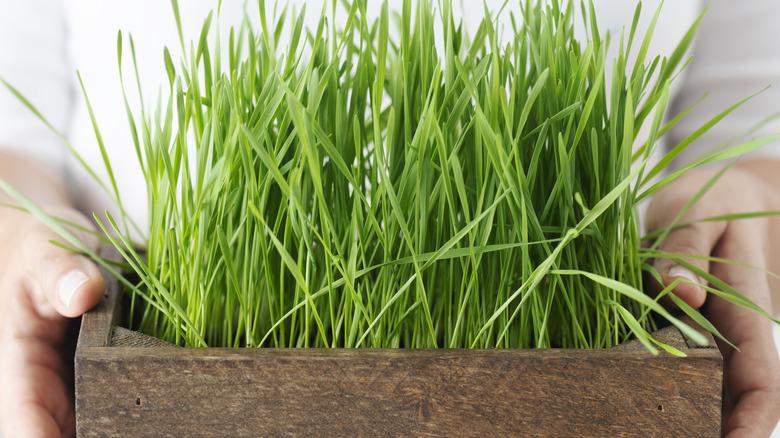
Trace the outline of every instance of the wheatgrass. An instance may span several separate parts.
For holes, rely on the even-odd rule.
[[[335,27],[336,1],[325,5],[317,28],[304,28],[304,13],[267,17],[265,1],[258,1],[260,30],[247,24],[220,37],[207,17],[199,41],[181,44],[187,54],[178,67],[164,51],[170,92],[152,108],[126,109],[149,200],[149,223],[144,252],[138,252],[130,238],[128,216],[100,224],[139,282],[120,277],[128,288],[131,328],[184,346],[291,347],[525,348],[529,347],[608,348],[635,336],[653,352],[682,353],[651,338],[657,315],[701,343],[705,339],[657,303],[679,280],[655,297],[644,294],[643,274],[658,275],[647,261],[668,256],[691,269],[690,257],[642,247],[636,204],[694,166],[733,157],[772,141],[757,140],[709,155],[656,182],[652,179],[686,147],[737,106],[729,108],[680,143],[653,168],[646,166],[660,139],[681,117],[665,121],[670,84],[683,67],[700,17],[669,57],[646,57],[660,8],[644,36],[636,35],[641,3],[628,30],[615,42],[597,26],[591,4],[523,1],[510,29],[498,29],[490,11],[470,38],[454,15],[450,1],[405,0],[400,11],[391,14],[385,1],[378,20],[367,19],[367,1],[344,2],[348,19]],[[115,268],[71,238],[66,228],[2,183],[27,208],[58,230],[73,249],[87,253],[111,270]],[[728,285],[697,269],[712,293],[765,313]],[[583,16],[589,37],[585,42],[574,39],[573,23]],[[718,336],[716,329],[690,307],[677,300],[683,310]],[[643,125],[650,124],[648,141],[636,148],[637,134]],[[607,46],[618,43],[618,57],[608,60]],[[118,34],[119,66],[124,46],[134,47]],[[400,42],[390,38],[389,26],[399,25]],[[114,178],[105,189],[119,201]],[[677,223],[648,237],[663,238]],[[637,50],[635,65],[627,65],[631,48]],[[290,39],[278,41],[289,21]],[[181,36],[178,3],[172,4]],[[223,50],[228,50],[227,65],[221,63]]]

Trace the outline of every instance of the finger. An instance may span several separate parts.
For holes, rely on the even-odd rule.
[[[69,391],[61,376],[61,369],[64,365],[59,352],[49,344],[33,338],[14,338],[6,340],[2,347],[3,357],[0,361],[3,370],[0,380],[3,390],[3,396],[0,400],[0,422],[4,436],[13,437],[28,437],[72,436],[75,428],[72,402],[69,395]]]
[[[96,305],[102,298],[104,294],[104,279],[95,265],[85,257],[57,247],[49,248],[47,253],[40,262],[39,280],[41,289],[45,295],[47,300],[57,311],[61,315],[67,317],[75,317],[81,315]]]
[[[29,232],[23,252],[24,264],[29,271],[31,288],[60,315],[67,317],[79,316],[96,305],[102,298],[104,293],[104,280],[97,266],[86,257],[53,244],[52,241],[63,241],[56,233],[41,224]],[[99,243],[96,237],[80,230],[73,230],[74,235],[95,252]],[[69,220],[86,227],[92,226],[82,215],[70,214]],[[41,314],[45,316],[45,310],[41,308]]]
[[[3,436],[14,437],[48,437],[71,436],[75,435],[75,429],[74,414],[65,387],[61,384],[61,380],[51,382],[60,384],[37,389],[45,390],[43,400],[29,400],[21,403],[17,402],[7,408],[3,414],[5,418],[2,423],[4,427]],[[54,412],[50,405],[58,402]],[[61,418],[55,418],[57,411],[65,412],[56,416]],[[66,411],[61,408],[66,406],[70,408]]]
[[[62,433],[58,425],[47,411],[42,406],[35,404],[19,405],[14,411],[9,414],[13,416],[13,421],[8,423],[8,429],[2,431],[8,436],[40,437],[41,438],[62,436]]]
[[[724,384],[724,388],[727,400],[724,406],[724,418],[723,433],[730,437],[742,436],[746,437],[769,436],[778,423],[780,404],[778,400],[777,384],[777,369],[772,372],[767,369],[757,369],[756,363],[765,363],[772,359],[761,357],[770,353],[776,355],[773,351],[764,348],[759,340],[753,347],[747,343],[741,343],[739,352],[733,352],[727,364],[728,369]],[[755,369],[755,374],[746,379],[744,374],[751,374]]]
[[[705,310],[705,315],[718,326],[722,334],[738,347],[739,352],[725,345],[722,350],[726,372],[724,384],[724,434],[731,436],[769,436],[780,418],[780,364],[772,335],[772,321],[749,310],[719,298],[713,298]],[[728,230],[715,250],[714,255],[764,268],[766,264],[761,236],[755,232],[755,227],[747,221],[731,223]],[[739,291],[765,310],[771,309],[771,297],[766,275],[749,268],[726,263],[717,263],[712,265],[712,273]]]
[[[659,246],[660,251],[672,254],[682,254],[698,256],[710,256],[713,249],[717,244],[726,229],[726,222],[702,222],[690,224],[670,232]],[[692,282],[697,284],[681,283],[674,289],[673,293],[695,309],[702,306],[707,296],[706,290],[696,284],[707,285],[703,279],[690,270],[667,258],[657,258],[654,264],[662,279],[664,285],[670,284],[677,279]],[[705,259],[688,258],[683,260],[704,271],[709,272],[710,265],[709,261]]]

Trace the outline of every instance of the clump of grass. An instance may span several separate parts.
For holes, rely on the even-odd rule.
[[[407,1],[392,17],[385,2],[377,21],[368,20],[366,0],[346,4],[348,18],[341,29],[334,26],[336,1],[324,7],[317,29],[304,29],[304,12],[268,17],[260,0],[260,30],[246,25],[209,45],[211,16],[204,22],[202,34],[177,69],[166,52],[170,97],[136,115],[127,107],[133,138],[146,181],[150,213],[145,255],[137,253],[126,231],[111,217],[103,229],[141,280],[131,287],[131,311],[140,331],[183,345],[267,347],[534,347],[607,348],[636,335],[653,352],[657,345],[676,355],[682,353],[654,341],[647,332],[654,328],[651,311],[660,314],[697,341],[704,339],[642,292],[647,258],[660,255],[655,249],[641,250],[636,205],[679,174],[652,185],[648,183],[685,145],[674,149],[657,167],[646,167],[657,140],[676,120],[663,124],[670,83],[686,62],[684,54],[693,37],[698,21],[668,58],[646,58],[658,11],[646,36],[636,35],[640,6],[628,31],[620,36],[617,59],[607,59],[608,38],[598,29],[591,7],[524,1],[503,44],[489,11],[471,38],[458,23],[447,0],[437,9],[427,0]],[[760,145],[756,141],[701,160],[688,166],[730,157]],[[574,40],[573,24],[580,11],[590,35],[587,41]],[[635,149],[638,130],[645,124],[652,125],[647,143]],[[288,17],[291,27],[290,40],[278,41]],[[390,40],[391,21],[399,27],[400,41]],[[722,289],[735,301],[745,299],[732,289]],[[634,65],[627,64],[631,49],[638,50]],[[612,77],[605,77],[607,63],[613,63]],[[120,65],[123,44],[121,32],[118,41]],[[692,309],[682,308],[707,325]]]

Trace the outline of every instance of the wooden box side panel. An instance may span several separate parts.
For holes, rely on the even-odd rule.
[[[600,436],[719,436],[721,360],[709,354],[696,354],[684,360],[668,357],[635,359],[627,355],[527,355],[512,351],[499,355],[375,355],[343,354],[330,356],[274,352],[266,355],[174,354],[157,354],[150,348],[142,355],[131,349],[115,349],[113,353],[91,348],[79,357],[76,385],[83,388],[77,402],[79,436],[276,436],[285,434],[315,436],[429,435]]]

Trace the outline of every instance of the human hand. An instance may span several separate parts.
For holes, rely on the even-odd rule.
[[[73,317],[79,316],[99,302],[103,295],[104,281],[96,266],[86,258],[52,244],[49,240],[61,240],[53,231],[27,213],[7,208],[0,208],[0,328],[0,430],[5,437],[38,437],[75,436],[75,421],[73,395],[72,357],[74,346]],[[65,207],[57,207],[49,211],[52,215],[89,228],[93,227],[89,220],[75,210]],[[94,250],[98,244],[98,239],[88,233],[73,229],[75,236]]]
[[[780,362],[772,337],[772,321],[753,312],[717,297],[694,285],[682,283],[675,288],[674,293],[692,307],[698,308],[739,351],[719,341],[718,345],[724,359],[724,374],[722,434],[731,438],[769,436],[780,418]],[[780,245],[773,244],[780,235],[780,220],[776,216],[728,221],[692,223],[670,232],[658,248],[663,252],[718,257],[778,272],[780,261]],[[768,160],[741,163],[730,168],[681,219],[681,223],[704,218],[750,212],[780,210],[780,162]],[[729,284],[768,312],[778,314],[772,307],[772,295],[780,291],[777,283],[762,272],[747,267],[698,259],[683,259]],[[658,193],[649,206],[647,222],[650,231],[667,227],[707,181],[718,172],[718,168],[688,172]],[[666,285],[679,278],[706,285],[703,279],[669,259],[656,259],[655,266]],[[780,299],[775,298],[775,305],[780,304]]]

